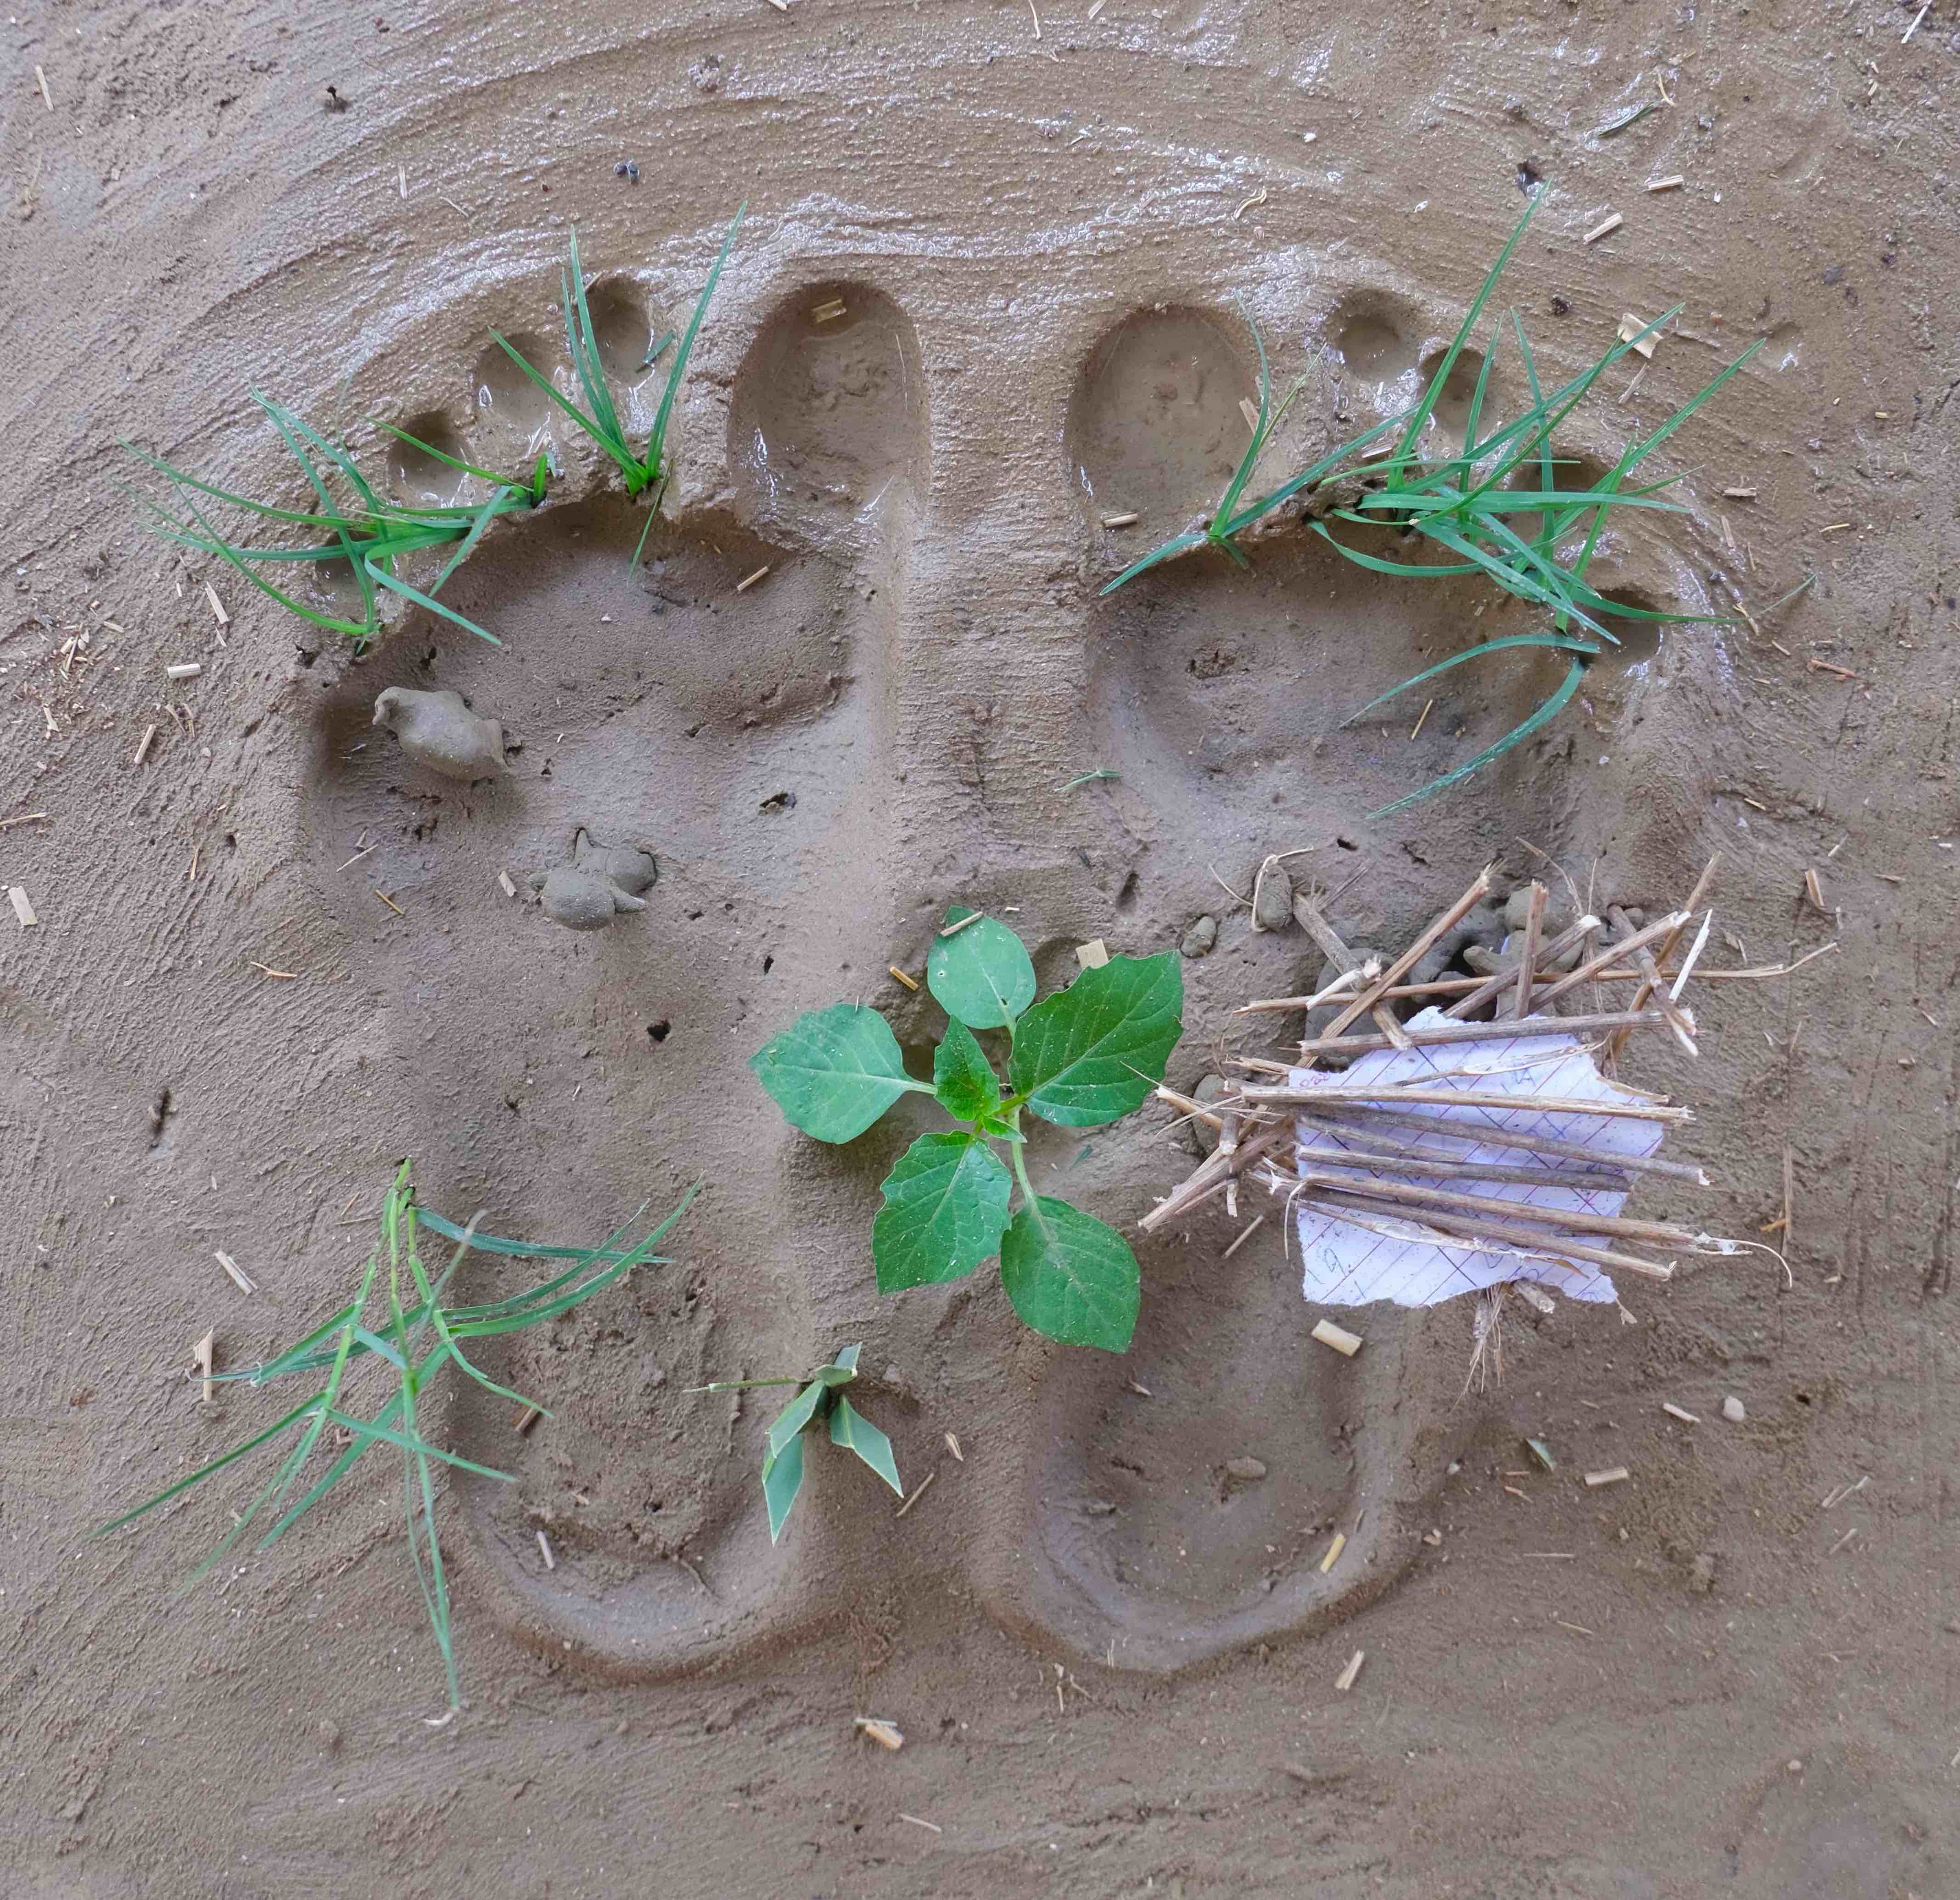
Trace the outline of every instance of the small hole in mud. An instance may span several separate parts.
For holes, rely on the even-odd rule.
[[[1419,320],[1388,298],[1374,292],[1362,292],[1346,299],[1338,310],[1330,336],[1332,347],[1353,377],[1370,384],[1393,380],[1414,366],[1418,349],[1408,339],[1411,333],[1420,335]]]
[[[601,366],[606,375],[624,384],[635,382],[651,368],[646,360],[654,335],[643,303],[625,283],[616,282],[600,285],[588,290],[587,301]]]
[[[762,972],[766,975],[772,969],[774,960],[772,954],[766,954],[762,960]]]
[[[1653,660],[1661,651],[1665,629],[1662,622],[1608,612],[1598,616],[1619,643],[1609,649],[1605,659],[1622,667],[1642,666]],[[1648,612],[1656,610],[1656,601],[1637,587],[1604,590],[1602,598],[1619,606]]]
[[[1140,880],[1137,874],[1133,870],[1127,877],[1115,899],[1116,908],[1120,911],[1126,911],[1135,905],[1140,888]]]
[[[235,850],[237,847],[237,838],[235,833],[228,832],[224,835],[224,842],[228,849]]]
[[[1338,847],[1344,851],[1353,851],[1358,850],[1359,847],[1355,842],[1343,836],[1338,836],[1335,841]]]
[[[1452,366],[1432,412],[1440,428],[1459,443],[1463,440],[1484,360],[1479,353],[1467,348],[1459,352]],[[1446,352],[1439,349],[1423,358],[1418,371],[1425,390],[1441,366]],[[1492,392],[1487,383],[1484,407],[1490,414]]]
[[[460,493],[466,477],[441,459],[466,460],[464,445],[441,413],[428,412],[412,417],[399,426],[427,448],[393,436],[388,438],[387,465],[391,482],[404,498],[444,505],[453,502]]]
[[[670,1033],[671,1026],[669,1020],[663,1019],[647,1026],[647,1033],[651,1041],[657,1044],[663,1042]]]
[[[551,410],[550,399],[502,347],[494,342],[478,357],[471,376],[472,403],[479,419],[527,438],[544,427]],[[555,380],[566,366],[560,348],[537,335],[520,332],[507,339],[512,347],[548,381]]]

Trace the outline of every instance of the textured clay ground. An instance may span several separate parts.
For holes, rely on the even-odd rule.
[[[1960,1892],[1952,1221],[1956,15],[1927,8],[443,4],[354,10],[59,5],[8,21],[0,309],[12,469],[0,616],[0,1205],[11,1293],[0,1364],[0,1844],[10,1894],[1689,1895],[1902,1900]],[[1253,934],[1236,890],[1268,851],[1293,850],[1352,940],[1394,947],[1494,859],[1506,883],[1542,869],[1647,906],[1723,854],[1713,962],[1774,963],[1838,941],[1790,983],[1711,988],[1694,1065],[1643,1051],[1631,1077],[1693,1100],[1672,1148],[1719,1183],[1700,1201],[1647,1190],[1632,1209],[1754,1238],[1781,1213],[1788,1151],[1791,1281],[1758,1264],[1694,1265],[1609,1309],[1513,1322],[1503,1385],[1462,1393],[1468,1315],[1364,1313],[1351,1363],[1308,1341],[1278,1222],[1225,1259],[1226,1216],[1141,1240],[1144,1317],[1121,1359],[1048,1346],[1014,1321],[996,1277],[881,1302],[865,1239],[896,1117],[848,1151],[784,1128],[743,1065],[798,1011],[854,997],[915,1053],[937,1015],[883,975],[918,966],[942,905],[1013,906],[1045,983],[1089,937],[1151,952],[1217,918],[1173,1082],[1272,1044],[1233,1017],[1312,982],[1320,956],[1299,932]],[[1276,473],[1405,399],[1523,206],[1548,195],[1500,298],[1523,315],[1548,378],[1574,373],[1624,313],[1683,307],[1637,387],[1630,374],[1573,419],[1565,479],[1608,464],[1752,339],[1765,348],[1672,445],[1689,512],[1615,533],[1601,583],[1630,603],[1754,619],[1669,628],[1590,673],[1554,726],[1470,786],[1391,818],[1366,815],[1489,742],[1557,676],[1491,663],[1405,716],[1344,727],[1357,705],[1468,642],[1532,617],[1467,581],[1417,588],[1295,532],[1262,542],[1250,572],[1192,561],[1099,600],[1115,568],[1214,495],[1243,439],[1245,310],[1306,384],[1268,466]],[[593,1240],[648,1198],[705,1187],[671,1262],[496,1364],[558,1415],[519,1438],[504,1408],[460,1403],[428,1422],[511,1488],[454,1488],[446,1505],[466,1707],[441,1727],[440,1678],[387,1484],[346,1491],[275,1552],[173,1586],[228,1521],[217,1494],[94,1542],[88,1532],[268,1416],[248,1391],[202,1407],[190,1344],[215,1328],[221,1364],[248,1365],[341,1297],[392,1166],[412,1154],[431,1205],[500,1232]],[[256,387],[365,439],[367,416],[513,461],[555,431],[567,477],[537,515],[499,525],[453,586],[497,648],[410,613],[359,663],[141,530],[116,439],[291,493]],[[495,327],[549,358],[574,219],[621,400],[644,414],[648,342],[686,307],[739,199],[747,221],[679,412],[679,474],[646,565],[629,562],[639,521],[488,342]],[[797,1368],[858,1338],[908,1483],[934,1483],[904,1519],[867,1472],[822,1461],[788,1536],[771,1547],[754,1480],[767,1408],[687,1388]],[[456,689],[513,742],[505,778],[472,789],[428,776],[368,723],[384,687]],[[1129,1227],[1188,1165],[1150,1112],[1036,1147],[1074,1198]],[[568,855],[578,829],[658,861],[646,909],[578,937],[504,893]],[[406,492],[449,493],[420,457],[371,460]],[[1496,359],[1494,399],[1520,395],[1514,352]]]

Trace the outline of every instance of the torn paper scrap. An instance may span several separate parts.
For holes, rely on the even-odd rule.
[[[1516,1096],[1517,1106],[1421,1105],[1437,1133],[1357,1112],[1351,1124],[1300,1116],[1297,1165],[1303,1173],[1335,1168],[1357,1179],[1408,1185],[1408,1168],[1364,1147],[1368,1133],[1414,1142],[1438,1161],[1545,1171],[1545,1184],[1452,1175],[1446,1184],[1453,1192],[1613,1217],[1627,1198],[1623,1176],[1601,1187],[1572,1186],[1584,1163],[1507,1144],[1506,1135],[1543,1137],[1586,1147],[1607,1167],[1619,1155],[1643,1159],[1659,1147],[1665,1131],[1658,1122],[1535,1106],[1542,1100],[1619,1103],[1651,1100],[1602,1077],[1582,1043],[1545,1017],[1545,1032],[1484,1042],[1363,1054],[1345,1072],[1293,1070],[1288,1086],[1303,1092],[1399,1085]],[[1519,1243],[1447,1239],[1421,1224],[1419,1211],[1401,1215],[1358,1208],[1338,1214],[1304,1201],[1296,1209],[1306,1300],[1335,1306],[1383,1301],[1424,1306],[1503,1282],[1535,1281],[1574,1300],[1610,1303],[1617,1297],[1612,1279],[1593,1265],[1554,1258]],[[1444,1026],[1449,1020],[1431,1008],[1411,1020],[1411,1030]]]

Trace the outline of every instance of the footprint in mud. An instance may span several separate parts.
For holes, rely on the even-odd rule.
[[[1468,793],[1373,821],[1366,817],[1500,737],[1548,695],[1563,669],[1530,649],[1449,674],[1387,718],[1343,724],[1374,695],[1476,640],[1528,630],[1529,617],[1488,584],[1454,578],[1419,585],[1351,564],[1319,536],[1297,530],[1262,539],[1246,570],[1203,554],[1155,570],[1089,608],[1088,750],[1122,772],[1132,831],[1150,841],[1153,879],[1199,901],[1221,858],[1246,880],[1265,850],[1301,844],[1296,875],[1347,891],[1335,907],[1352,943],[1402,942],[1475,870],[1525,836],[1606,858],[1628,880],[1682,874],[1707,785],[1680,766],[1722,681],[1720,643],[1623,622],[1628,644],[1589,674],[1583,715],[1488,769]],[[1121,1362],[1071,1357],[1048,1377],[1029,1427],[1023,1490],[991,1543],[1016,1554],[990,1574],[989,1601],[1007,1621],[1115,1665],[1167,1670],[1348,1615],[1393,1582],[1418,1553],[1462,1376],[1462,1329],[1391,1308],[1343,1316],[1367,1341],[1351,1361],[1310,1341],[1297,1263],[1275,1246],[1225,1250],[1255,1213],[1278,1229],[1283,1211],[1250,1189],[1235,1222],[1214,1205],[1157,1236],[1135,1235],[1147,1294],[1134,1346]],[[1134,315],[1088,350],[1066,428],[1071,479],[1097,517],[1134,510],[1143,516],[1123,554],[1142,553],[1203,512],[1246,439],[1236,400],[1252,377],[1233,319],[1186,311]],[[1249,937],[1240,913],[1206,963],[1186,964],[1194,989],[1172,1080],[1188,1089],[1217,1061],[1220,1038],[1249,1054],[1279,1051],[1241,1040],[1233,1004],[1312,986],[1322,959],[1300,934]],[[1370,289],[1337,305],[1326,326],[1351,380],[1332,385],[1329,424],[1350,433],[1407,402],[1418,364],[1441,359],[1399,301]],[[1145,1206],[1178,1176],[1162,1153],[1134,1141],[1052,1157],[1087,1202]],[[1691,573],[1615,530],[1602,545],[1595,578],[1627,605],[1700,609]],[[1465,355],[1446,389],[1437,427],[1459,440],[1480,361]],[[1229,457],[1212,450],[1164,392],[1203,389]],[[1386,532],[1361,546],[1397,561],[1411,558]],[[1174,941],[1189,914],[1157,920]]]
[[[796,1135],[746,1071],[747,1056],[802,1011],[849,998],[880,1007],[921,1074],[941,1019],[886,972],[920,963],[947,899],[1013,914],[1047,990],[1066,980],[1085,938],[1141,953],[1175,942],[1217,886],[1279,845],[1314,845],[1295,869],[1328,887],[1370,874],[1335,911],[1362,943],[1405,934],[1519,835],[1634,865],[1680,800],[1656,881],[1675,886],[1701,797],[1693,727],[1720,689],[1719,646],[1675,638],[1595,669],[1583,712],[1484,775],[1472,795],[1365,819],[1517,723],[1558,676],[1536,655],[1446,675],[1433,699],[1344,727],[1357,706],[1472,640],[1524,628],[1488,587],[1374,576],[1301,531],[1262,540],[1249,571],[1199,556],[1083,605],[1048,548],[1004,559],[956,415],[933,431],[920,342],[894,296],[856,279],[746,290],[730,279],[705,331],[687,416],[721,422],[713,448],[682,434],[679,498],[632,561],[643,516],[598,479],[584,444],[498,351],[476,356],[453,406],[409,391],[404,427],[458,461],[517,468],[546,447],[570,473],[537,514],[500,521],[443,595],[501,647],[412,613],[376,654],[322,679],[298,827],[342,939],[364,1064],[416,1108],[418,1173],[432,1203],[504,1232],[582,1240],[648,1195],[660,1209],[706,1180],[664,1266],[543,1333],[517,1335],[492,1374],[554,1408],[530,1433],[476,1391],[458,1402],[458,1449],[520,1481],[468,1488],[475,1535],[458,1558],[520,1639],[635,1675],[696,1667],[848,1617],[868,1657],[887,1647],[902,1606],[963,1588],[1041,1647],[1163,1671],[1347,1615],[1392,1581],[1415,1553],[1461,1373],[1457,1334],[1399,1313],[1367,1313],[1352,1361],[1310,1342],[1296,1265],[1265,1242],[1223,1257],[1233,1230],[1213,1210],[1140,1243],[1144,1317],[1122,1358],[1053,1347],[1019,1329],[993,1273],[880,1301],[867,1253],[878,1182],[930,1116],[911,1096],[871,1133],[841,1149]],[[1087,531],[1098,578],[1206,511],[1242,451],[1256,375],[1236,314],[1173,305],[1136,312],[1096,336],[1045,336],[1038,357],[1082,362],[1044,508],[1061,546]],[[967,1506],[894,1520],[869,1470],[820,1456],[784,1542],[772,1545],[756,1477],[777,1393],[694,1396],[708,1381],[794,1373],[862,1338],[864,1409],[892,1436],[908,1488],[943,1469],[954,1432]],[[1320,960],[1296,932],[1252,938],[1230,912],[1212,958],[1190,964],[1180,1085],[1214,1065],[1236,1003],[1312,982]],[[1032,1138],[1029,1167],[1129,1229],[1179,1170],[1144,1115],[1132,1129]],[[1348,377],[1317,395],[1328,429],[1419,365],[1434,339],[1410,302],[1374,288],[1326,314]],[[468,785],[414,764],[372,713],[385,689],[454,692],[503,730],[504,774]],[[616,399],[643,430],[659,390],[648,341],[667,326],[629,276],[590,294]],[[532,899],[532,880],[558,866],[631,868],[637,904],[564,930]],[[1696,603],[1688,569],[1609,541],[1598,573],[1628,604]],[[1052,762],[1090,757],[1122,774],[1118,791],[1070,794]],[[404,452],[391,473],[405,492],[436,492],[455,471]],[[565,374],[533,312],[527,352]],[[507,335],[527,331],[522,308],[485,312]]]
[[[475,1536],[460,1556],[520,1637],[629,1669],[671,1669],[794,1624],[822,1592],[821,1513],[807,1509],[799,1542],[772,1548],[756,1492],[766,1405],[688,1395],[709,1380],[803,1370],[815,1338],[868,1320],[873,1300],[851,1237],[878,1176],[870,1160],[811,1156],[747,1077],[742,1060],[784,1020],[882,980],[898,898],[880,852],[893,787],[885,713],[894,621],[926,434],[917,344],[901,312],[873,289],[847,282],[800,290],[761,320],[733,381],[728,461],[743,490],[737,508],[692,500],[655,525],[635,565],[643,514],[592,479],[583,441],[495,346],[475,361],[464,401],[410,413],[402,426],[458,461],[516,468],[546,447],[569,475],[538,513],[498,524],[443,597],[498,636],[495,648],[417,612],[319,692],[299,829],[346,945],[350,998],[371,1011],[363,1062],[417,1106],[418,1175],[432,1205],[486,1213],[485,1230],[585,1243],[644,1198],[660,1213],[697,1177],[710,1184],[669,1249],[682,1264],[642,1271],[622,1294],[512,1340],[494,1376],[551,1406],[554,1417],[520,1436],[507,1408],[471,1389],[453,1422],[467,1453],[519,1479],[468,1490]],[[470,785],[418,765],[373,713],[389,689],[453,692],[504,730],[505,771]],[[589,294],[607,379],[636,436],[651,421],[661,372],[645,363],[660,319],[628,278],[601,278]],[[476,498],[474,479],[398,444],[390,474],[404,493]],[[851,1262],[842,1319],[826,1261]],[[534,333],[520,342],[542,367],[563,364]]]

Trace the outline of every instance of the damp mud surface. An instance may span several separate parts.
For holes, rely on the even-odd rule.
[[[686,15],[596,4],[418,14],[61,8],[11,24],[1,106],[10,207],[0,225],[14,482],[0,619],[0,1214],[11,1288],[0,1405],[0,1867],[10,1894],[1455,1895],[1658,1900],[1688,1893],[1896,1900],[1959,1892],[1952,1689],[1960,1632],[1951,1288],[1955,1041],[1956,236],[1952,7],[1376,11],[1124,5],[937,11],[800,1]],[[1169,1079],[1185,1092],[1295,1020],[1234,1015],[1315,985],[1322,953],[1299,930],[1253,931],[1253,879],[1271,852],[1349,941],[1392,951],[1492,862],[1500,889],[1540,876],[1563,898],[1663,906],[1719,851],[1716,969],[1787,961],[1836,941],[1790,982],[1710,985],[1692,1063],[1639,1048],[1628,1079],[1694,1103],[1668,1152],[1707,1169],[1708,1193],[1643,1186],[1629,1210],[1775,1244],[1788,1256],[1690,1263],[1623,1310],[1513,1306],[1502,1385],[1466,1389],[1465,1307],[1341,1316],[1367,1338],[1352,1359],[1316,1345],[1277,1208],[1134,1223],[1192,1165],[1166,1109],[1086,1133],[1044,1130],[1029,1164],[1135,1242],[1143,1305],[1120,1357],[1052,1345],[1013,1316],[992,1270],[881,1301],[871,1276],[877,1185],[927,1118],[907,1106],[842,1149],[783,1123],[746,1059],[800,1011],[869,1001],[918,1068],[940,1018],[886,973],[921,966],[945,905],[1007,917],[1047,989],[1079,945],[1190,950]],[[1397,578],[1345,561],[1306,524],[1103,584],[1204,517],[1246,439],[1259,330],[1276,394],[1300,385],[1255,485],[1396,412],[1430,373],[1540,176],[1545,202],[1490,317],[1516,305],[1548,386],[1609,347],[1621,319],[1682,306],[1649,361],[1615,368],[1557,444],[1556,486],[1578,489],[1758,339],[1765,347],[1657,458],[1675,514],[1618,515],[1590,577],[1625,609],[1558,720],[1468,784],[1390,816],[1370,814],[1493,743],[1561,677],[1521,648],[1457,669],[1364,719],[1378,693],[1533,616],[1475,577]],[[425,1427],[515,1482],[458,1478],[444,1501],[466,1707],[443,1720],[390,1472],[338,1492],[276,1548],[171,1595],[229,1523],[213,1489],[116,1536],[89,1532],[269,1420],[266,1396],[183,1376],[208,1330],[223,1369],[250,1366],[344,1298],[393,1170],[411,1154],[430,1205],[489,1232],[590,1245],[701,1189],[663,1265],[516,1336],[489,1369],[552,1409],[523,1433],[479,1389]],[[536,511],[500,518],[444,593],[497,647],[416,609],[358,656],[141,530],[126,438],[309,511],[250,390],[365,444],[365,465],[405,501],[483,498],[453,464],[561,470]],[[695,349],[670,433],[676,471],[638,564],[644,511],[609,487],[589,444],[491,340],[568,384],[558,287],[575,219],[600,357],[635,434],[738,201],[749,212]],[[756,1480],[770,1393],[700,1395],[865,1343],[854,1401],[891,1435],[908,1496],[822,1458],[772,1545]],[[1425,439],[1449,453],[1490,355],[1488,412],[1526,399],[1508,318],[1458,361]],[[344,565],[295,564],[318,606],[355,602]],[[1425,558],[1385,530],[1352,543],[1386,562]]]

